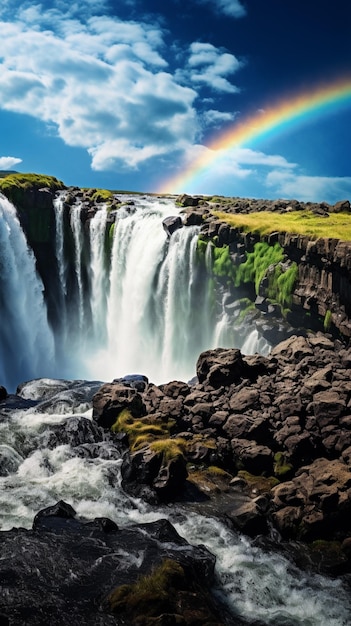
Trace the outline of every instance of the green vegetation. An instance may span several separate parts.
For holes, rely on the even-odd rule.
[[[274,456],[274,473],[276,477],[280,480],[285,479],[283,480],[290,478],[293,472],[293,467],[290,463],[286,462],[285,456],[283,452],[277,452]]]
[[[246,261],[237,266],[232,262],[229,245],[225,245],[221,247],[216,246],[213,241],[209,241],[203,238],[199,237],[197,244],[198,258],[200,262],[207,261],[206,253],[207,247],[211,245],[212,262],[211,269],[213,277],[226,281],[227,285],[233,284],[237,287],[251,282],[255,287],[256,296],[260,293],[266,297],[272,302],[280,305],[283,309],[291,306],[292,295],[295,283],[298,277],[298,265],[294,262],[288,266],[285,262],[284,250],[278,242],[271,246],[265,242],[259,242],[255,244],[253,251],[246,254]],[[267,279],[266,283],[263,287],[263,279]]]
[[[351,214],[347,213],[332,213],[327,217],[322,217],[308,210],[302,210],[283,213],[272,212],[268,211],[256,212],[245,214],[241,213],[231,214],[213,210],[213,214],[230,225],[241,229],[245,232],[258,233],[261,235],[267,235],[277,231],[307,236],[313,239],[320,237],[330,238],[330,237],[346,241],[351,241]]]
[[[255,244],[253,252],[247,254],[247,260],[239,266],[236,273],[235,281],[236,287],[241,284],[250,282],[254,283],[256,294],[258,294],[261,282],[270,266],[275,266],[284,260],[284,252],[281,246],[277,243],[271,246],[265,242],[260,242]]]
[[[86,190],[86,195],[94,202],[104,202],[108,203],[113,201],[114,195],[112,191],[105,189],[100,189],[93,188],[95,189],[90,189]]]
[[[325,314],[324,321],[323,323],[325,332],[327,332],[330,328],[332,321],[332,312],[329,310],[327,310]]]
[[[185,574],[181,565],[172,559],[165,559],[161,564],[153,569],[150,574],[142,576],[133,584],[126,584],[116,588],[108,597],[108,601],[112,611],[120,613],[128,613],[133,619],[133,624],[140,615],[156,618],[164,613],[168,613],[171,605],[174,600],[174,594],[171,590],[178,589],[184,585]]]
[[[150,450],[158,454],[162,454],[164,462],[167,462],[179,456],[183,456],[185,451],[186,446],[186,442],[183,438],[177,437],[179,438],[171,438],[161,439],[153,441],[150,445]]]
[[[30,189],[35,189],[48,188],[52,191],[56,191],[65,188],[64,183],[56,178],[56,177],[31,173],[26,174],[14,173],[0,179],[0,191],[9,198],[12,202],[16,203],[16,200],[21,200],[24,192]]]
[[[271,491],[271,489],[279,484],[279,480],[275,477],[271,476],[267,477],[263,476],[257,476],[250,473],[244,470],[239,470],[237,476],[243,479],[248,485],[252,489],[256,489],[260,493],[266,493]]]
[[[154,443],[158,440],[161,439],[169,441],[171,430],[174,425],[174,421],[172,420],[165,422],[158,421],[158,423],[153,422],[149,417],[138,418],[134,418],[128,409],[124,409],[119,414],[116,421],[111,428],[113,432],[123,432],[128,435],[129,447],[134,452],[149,444]]]

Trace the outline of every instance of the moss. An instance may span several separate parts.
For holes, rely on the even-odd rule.
[[[248,315],[254,311],[256,311],[255,303],[253,302],[248,298],[243,298],[239,300],[240,306],[242,307],[240,312],[239,314],[238,321],[241,322],[245,319],[247,315]]]
[[[265,242],[260,242],[255,244],[253,252],[247,254],[247,260],[238,267],[235,283],[238,287],[241,283],[254,282],[256,294],[258,294],[260,285],[262,280],[266,274],[269,267],[276,265],[284,260],[284,252],[279,243],[274,244],[274,246],[271,246]]]
[[[230,489],[230,481],[233,479],[233,475],[216,466],[203,467],[197,468],[188,465],[188,481],[196,486],[196,488],[207,495],[214,495],[221,493],[227,493]]]
[[[285,456],[283,452],[277,452],[274,456],[274,472],[275,476],[281,480],[284,479],[289,479],[293,473],[294,469],[292,465],[286,461]]]
[[[207,470],[210,475],[214,477],[218,477],[231,480],[233,477],[231,474],[221,468],[217,466],[211,466],[207,467]]]
[[[149,417],[139,418],[134,418],[130,411],[128,409],[124,409],[119,414],[115,422],[110,429],[114,432],[124,432],[128,435],[129,446],[132,451],[135,451],[156,440],[170,436],[170,432],[174,424],[174,420],[169,420],[166,422],[156,421],[151,421]]]
[[[241,478],[245,480],[245,481],[251,489],[255,489],[261,493],[265,493],[270,492],[272,488],[279,484],[279,480],[275,477],[271,476],[267,477],[263,476],[257,476],[250,473],[244,470],[240,470],[237,475]]]
[[[60,189],[64,189],[65,187],[64,183],[56,178],[56,177],[31,173],[23,174],[15,173],[0,179],[0,191],[11,201],[16,205],[21,205],[25,192],[31,189],[38,190],[42,188],[48,188],[54,192]]]
[[[151,573],[141,577],[133,584],[123,585],[115,589],[108,597],[108,602],[110,607],[113,612],[122,613],[127,612],[134,620],[140,615],[152,617],[156,617],[165,612],[168,612],[169,607],[174,601],[172,592],[172,588],[179,588],[183,586],[185,575],[184,570],[179,563],[171,559],[165,559],[159,566],[155,567]]]
[[[228,282],[235,282],[236,270],[231,258],[230,255],[229,245],[224,245],[226,246],[220,247],[214,246],[213,251],[213,272],[216,277],[226,278]]]
[[[109,190],[105,189],[98,189],[96,190],[95,190],[91,197],[91,200],[98,203],[105,202],[109,203],[110,201],[111,203],[114,197],[113,193]]]
[[[165,462],[178,457],[183,456],[186,448],[186,441],[182,438],[171,438],[161,439],[153,441],[150,445],[150,450],[154,452],[159,454],[161,453]]]
[[[324,317],[324,321],[323,324],[325,332],[326,332],[330,329],[332,321],[332,312],[329,310],[327,310]]]

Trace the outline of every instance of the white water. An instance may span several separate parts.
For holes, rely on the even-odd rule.
[[[25,237],[18,220],[14,207],[4,196],[0,195],[0,309],[1,313],[0,326],[0,384],[13,388],[20,382],[26,379],[30,373],[31,377],[53,374],[55,367],[55,355],[53,334],[48,325],[42,290],[42,284],[36,272],[34,255],[28,248]]]
[[[79,515],[91,519],[95,517],[109,517],[121,527],[136,523],[144,523],[167,517],[181,534],[193,545],[204,544],[217,558],[216,571],[217,575],[216,592],[228,605],[233,613],[254,620],[261,620],[263,624],[279,626],[347,626],[351,619],[350,597],[340,581],[301,572],[283,556],[275,553],[266,553],[249,539],[231,531],[219,520],[173,507],[154,510],[138,499],[127,496],[120,488],[120,459],[111,460],[83,458],[70,445],[61,445],[51,450],[40,444],[41,438],[53,425],[62,423],[73,414],[66,405],[67,394],[62,393],[63,402],[57,401],[54,406],[61,407],[60,412],[43,413],[38,410],[17,411],[11,415],[11,428],[5,416],[0,421],[0,455],[11,456],[14,465],[9,475],[0,477],[0,530],[9,529],[14,526],[30,528],[35,514],[41,508],[51,505],[61,499],[71,504]],[[26,397],[35,397],[39,391],[36,382],[28,386]],[[82,415],[83,406],[76,402],[74,413]],[[83,414],[89,418],[90,410]],[[51,381],[45,381],[46,388]]]
[[[73,235],[75,250],[75,268],[78,290],[78,313],[77,328],[81,339],[83,339],[84,317],[84,295],[83,290],[82,267],[83,237],[83,228],[80,216],[81,212],[81,206],[73,206],[70,213],[71,221],[71,227]]]
[[[105,342],[106,338],[105,328],[106,324],[107,304],[107,299],[109,283],[108,269],[105,264],[105,238],[107,219],[107,208],[103,207],[100,211],[97,212],[90,222],[90,251],[91,261],[90,266],[91,288],[92,331],[96,340]]]
[[[227,315],[216,316],[211,305],[211,293],[208,286],[208,277],[201,274],[196,262],[197,227],[181,228],[168,240],[162,225],[163,218],[178,213],[173,201],[133,197],[134,207],[119,208],[114,227],[110,264],[107,268],[104,252],[106,210],[98,212],[90,224],[90,301],[84,304],[85,311],[90,307],[93,322],[89,342],[86,341],[86,327],[81,330],[85,333],[79,346],[88,345],[82,359],[87,363],[87,377],[108,380],[131,373],[144,373],[156,384],[176,378],[187,381],[195,375],[196,360],[201,351],[219,346],[228,347],[241,347],[245,340],[242,330],[238,333],[232,319]],[[258,343],[252,340],[247,353],[254,352]]]
[[[52,281],[57,290],[52,299],[59,304],[54,331],[48,327],[46,309],[42,294],[44,288],[35,271],[35,260],[27,245],[14,208],[5,198],[1,198],[2,260],[0,291],[1,317],[1,358],[0,381],[12,392],[21,381],[48,375],[106,380],[134,373],[146,374],[152,382],[159,383],[173,379],[190,380],[195,374],[196,361],[201,351],[219,346],[244,348],[243,352],[268,351],[257,334],[236,324],[236,320],[225,311],[226,293],[214,293],[209,273],[197,263],[196,250],[198,227],[181,228],[168,239],[162,225],[163,218],[180,212],[172,200],[133,196],[124,200],[134,203],[117,210],[110,250],[108,246],[110,222],[107,207],[102,207],[84,226],[81,220],[81,204],[71,206],[68,220],[62,196],[55,200],[57,279]],[[246,335],[250,335],[250,342],[246,344]]]

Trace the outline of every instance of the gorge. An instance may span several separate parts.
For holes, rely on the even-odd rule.
[[[0,463],[4,597],[0,609],[3,624],[21,624],[31,605],[30,624],[79,624],[197,624],[347,625],[351,612],[348,590],[350,567],[350,465],[351,435],[349,409],[350,259],[348,243],[332,238],[311,238],[276,232],[261,236],[231,226],[218,212],[289,211],[293,203],[260,201],[108,194],[98,190],[65,189],[57,180],[50,187],[39,184],[7,193],[16,204],[1,196],[1,383]],[[112,589],[134,580],[167,558],[188,570],[187,549],[196,586],[213,595],[196,597],[207,610],[198,617],[173,569],[170,579],[187,608],[179,615],[174,606],[163,607],[163,617],[131,615],[126,603],[116,612],[118,594],[111,599]],[[71,568],[69,537],[78,537],[96,557],[75,553],[75,567],[70,582],[63,583],[65,568]],[[217,560],[214,579],[211,553],[192,553],[161,519],[166,519],[192,545],[204,544]],[[348,201],[331,207],[311,207],[316,212],[349,214]],[[57,558],[46,571],[44,556],[57,550]],[[48,597],[44,601],[40,591],[44,579],[50,580]],[[31,565],[32,554],[41,564],[36,575]],[[248,280],[239,276],[238,267],[246,265]],[[152,543],[138,544],[140,532]],[[103,568],[95,569],[110,560],[113,569]],[[122,528],[121,540],[111,522]],[[125,538],[132,526],[136,538]],[[286,286],[292,268],[295,280]],[[94,579],[102,586],[96,596]],[[201,562],[207,573],[201,580]]]

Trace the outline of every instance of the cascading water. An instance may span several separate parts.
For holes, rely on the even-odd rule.
[[[0,302],[1,308],[0,341],[1,358],[0,367],[0,383],[11,389],[15,388],[18,383],[29,378],[53,374],[55,370],[55,354],[53,334],[48,324],[43,295],[43,287],[41,281],[36,272],[34,255],[28,246],[13,205],[4,197],[0,194]]]
[[[105,263],[105,252],[104,248],[106,231],[107,217],[107,210],[105,206],[101,210],[96,213],[90,223],[90,239],[91,261],[90,265],[91,285],[91,301],[92,323],[92,331],[95,339],[99,341],[106,341],[106,336],[105,330],[106,324],[107,302],[107,298],[109,282],[107,269]]]
[[[34,254],[29,250],[13,206],[0,197],[0,300],[2,316],[0,328],[1,383],[13,388],[21,381],[41,376],[68,376],[67,360],[71,364],[70,378],[95,377],[103,381],[132,372],[146,373],[155,382],[194,376],[196,359],[201,350],[225,344],[243,348],[247,353],[255,351],[261,340],[256,331],[241,332],[236,330],[228,293],[214,294],[209,274],[197,263],[197,227],[181,228],[167,240],[161,219],[176,212],[173,202],[147,198],[134,198],[135,206],[119,208],[115,224],[104,207],[87,224],[82,222],[82,206],[76,205],[65,222],[63,202],[56,201],[56,245],[61,323],[54,333],[49,328],[43,296],[43,286],[36,272]],[[0,408],[0,530],[18,527],[30,528],[36,511],[61,499],[70,503],[80,515],[87,517],[109,517],[122,526],[167,517],[190,543],[206,545],[217,557],[217,595],[229,605],[232,613],[267,625],[284,626],[348,626],[351,612],[350,599],[341,581],[301,572],[282,556],[263,551],[249,540],[230,530],[221,521],[178,507],[152,508],[140,500],[128,497],[120,487],[120,452],[99,445],[56,440],[58,428],[63,430],[72,418],[91,421],[91,413],[84,399],[90,384],[90,397],[101,385],[47,380],[28,383],[22,390],[22,397],[31,400],[50,398],[27,410]],[[57,359],[58,345],[67,362]],[[88,257],[88,267],[82,267]]]
[[[193,545],[203,544],[217,557],[215,594],[226,603],[233,615],[233,624],[237,623],[234,616],[242,616],[251,622],[269,626],[346,626],[350,623],[351,605],[348,591],[340,580],[301,571],[281,554],[263,550],[250,539],[231,530],[221,521],[176,505],[155,508],[136,498],[129,497],[120,487],[121,456],[108,443],[97,445],[61,442],[60,437],[71,420],[91,420],[91,414],[80,400],[81,383],[73,384],[45,380],[26,384],[21,392],[24,398],[33,399],[57,393],[34,408],[12,411],[10,415],[2,414],[0,422],[0,459],[2,463],[0,475],[0,531],[15,527],[30,528],[35,514],[40,509],[51,505],[61,499],[71,504],[80,516],[90,519],[105,517],[112,519],[121,527],[168,518],[182,536]],[[90,383],[91,391],[96,390],[96,384]],[[85,394],[90,384],[85,384]]]
[[[106,207],[98,210],[87,226],[83,227],[80,204],[73,206],[70,213],[70,224],[74,246],[74,266],[76,279],[75,310],[71,307],[66,331],[66,354],[75,345],[76,353],[86,365],[77,375],[109,380],[127,373],[144,373],[155,383],[164,382],[173,378],[188,379],[194,377],[196,359],[201,351],[221,345],[241,347],[244,340],[242,332],[238,333],[229,315],[216,313],[207,275],[197,262],[197,243],[198,227],[180,228],[168,240],[161,223],[164,218],[178,211],[171,199],[162,201],[151,197],[135,198],[109,217]],[[61,253],[64,246],[57,246],[57,258],[60,276],[65,276],[67,261]],[[83,285],[83,251],[86,247],[90,250],[87,285]],[[56,207],[57,220],[63,220]],[[84,237],[88,231],[88,242],[84,242]],[[249,348],[255,350],[255,341]],[[108,244],[111,248],[107,254]]]

